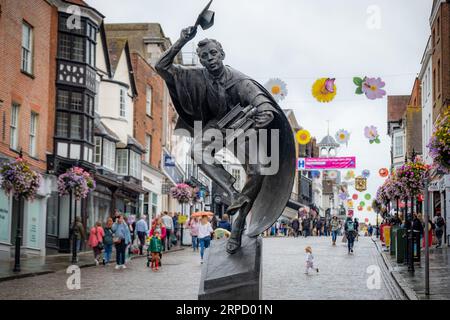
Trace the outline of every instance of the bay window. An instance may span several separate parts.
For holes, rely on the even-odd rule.
[[[133,151],[130,151],[130,176],[132,176],[138,179],[141,179],[141,156],[137,153]]]
[[[114,170],[115,168],[115,160],[116,147],[115,143],[106,139],[103,139],[103,167],[108,168],[106,169]]]
[[[116,154],[116,170],[119,175],[128,175],[128,154],[129,150],[127,149],[117,149]]]

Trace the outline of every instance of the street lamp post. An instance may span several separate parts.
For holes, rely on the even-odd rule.
[[[413,273],[415,272],[414,263],[414,233],[413,228],[414,214],[413,209],[414,211],[413,197],[411,197],[411,209],[409,219],[410,223],[410,227],[409,246],[410,248],[408,272],[409,270],[412,274]],[[406,203],[409,202],[407,198]]]
[[[19,196],[18,205],[18,214],[17,225],[15,243],[15,262],[13,272],[19,272],[21,271],[20,260],[21,250],[22,234],[21,227],[22,221],[21,217],[22,207],[22,196]],[[19,157],[22,158],[23,156],[22,147],[19,152]]]
[[[428,236],[429,220],[429,207],[430,203],[429,199],[428,186],[429,185],[428,178],[425,178],[425,182],[424,193],[425,193],[423,209],[425,222],[425,233],[426,231],[425,240],[425,293],[428,297],[430,294],[429,271],[429,240]]]

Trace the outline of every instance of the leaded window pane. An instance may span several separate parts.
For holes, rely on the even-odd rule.
[[[68,128],[69,118],[69,114],[65,112],[57,112],[56,125],[57,130],[56,131],[56,135],[59,137],[68,137]]]
[[[82,119],[80,115],[76,114],[72,114],[71,117],[71,130],[70,137],[74,139],[81,139],[82,129]]]
[[[65,90],[58,90],[58,108],[61,109],[69,109],[69,92]]]

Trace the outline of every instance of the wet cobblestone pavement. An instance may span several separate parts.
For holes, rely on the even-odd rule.
[[[390,277],[376,248],[371,239],[363,238],[355,244],[355,255],[348,255],[345,244],[338,242],[337,247],[331,247],[331,238],[270,238],[263,241],[263,299],[297,299],[369,299],[373,300],[388,299],[400,299],[404,298]],[[114,265],[94,267],[81,269],[81,290],[68,290],[66,282],[70,275],[62,271],[40,276],[1,282],[0,287],[0,299],[135,299],[139,300],[156,299],[197,300],[201,268],[199,254],[188,249],[163,256],[163,266],[157,274],[146,267],[146,258],[133,259],[125,270],[115,270]],[[312,246],[316,264],[320,269],[320,274],[304,275],[304,248],[308,245]],[[366,284],[370,275],[367,271],[368,266],[380,266],[381,286],[379,290],[369,290]]]

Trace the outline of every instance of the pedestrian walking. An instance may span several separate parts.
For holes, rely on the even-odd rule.
[[[113,223],[113,219],[108,217],[106,225],[104,229],[104,238],[103,236],[104,252],[103,265],[105,265],[109,263],[111,259],[112,254],[113,240],[113,233],[112,229]]]
[[[359,241],[359,222],[357,218],[354,218],[355,235],[355,240],[358,241]]]
[[[292,225],[291,225],[293,230],[293,234],[295,238],[297,238],[299,234],[300,223],[298,219],[296,218],[292,221]]]
[[[175,237],[174,242],[175,242],[174,244],[175,246],[178,242],[180,234],[179,231],[178,217],[178,213],[173,213],[172,219],[173,223],[173,229]]]
[[[147,235],[149,234],[149,230],[145,215],[142,215],[140,219],[136,224],[136,231],[139,241],[139,254],[143,256],[143,247],[145,243]]]
[[[210,222],[208,220],[208,216],[203,216],[201,219],[199,226],[199,234],[198,236],[200,244],[200,248],[201,264],[203,264],[204,253],[207,248],[209,248],[210,243],[211,239],[211,235],[214,231],[212,227]]]
[[[170,250],[172,245],[171,242],[171,236],[174,231],[173,220],[169,213],[168,212],[164,212],[162,218],[162,222],[164,225],[166,229],[166,234],[164,238],[163,252],[164,251],[166,250]]]
[[[323,223],[320,217],[316,220],[316,228],[317,236],[319,236],[319,237],[323,235],[322,229],[323,227]]]
[[[354,252],[354,243],[356,235],[354,234],[356,233],[355,228],[354,222],[351,217],[348,217],[345,223],[345,234],[348,244],[348,252],[349,254]]]
[[[232,228],[232,227],[229,221],[229,216],[226,214],[225,213],[222,217],[221,221],[219,221],[218,226],[218,228],[224,229],[230,232],[231,232]]]
[[[165,238],[167,237],[167,230],[163,222],[162,218],[158,218],[153,224],[149,234],[149,236],[153,236],[157,231],[159,232],[162,243],[162,250],[159,254],[160,256],[158,263],[160,267],[163,264],[161,263],[162,257],[162,252],[164,249]]]
[[[76,216],[72,225],[71,231],[72,235],[72,240],[76,242],[76,251],[79,252],[81,251],[81,246],[83,240],[83,243],[86,238],[86,235],[84,227],[82,223],[81,222],[81,218],[82,217]]]
[[[213,215],[213,216],[210,222],[211,224],[211,226],[213,229],[214,230],[218,228],[218,222],[219,222],[216,216],[217,215]]]
[[[312,253],[312,248],[309,246],[305,248],[306,256],[306,263],[305,274],[309,274],[309,270],[316,270],[317,273],[319,273],[319,268],[315,268],[314,265],[314,257]]]
[[[88,245],[93,249],[94,257],[95,264],[98,266],[100,264],[99,259],[102,253],[103,249],[103,243],[104,231],[101,225],[102,225],[101,222],[97,222],[95,226],[91,228],[89,237],[88,241]]]
[[[307,217],[305,217],[302,222],[303,232],[305,238],[307,238],[310,234],[310,219]]]
[[[335,246],[336,246],[337,237],[341,226],[340,220],[336,217],[338,216],[333,216],[333,217],[330,223],[331,228],[332,240],[332,245]]]
[[[116,260],[117,264],[115,269],[120,269],[118,268],[126,269],[125,262],[125,255],[127,246],[131,243],[131,236],[129,228],[124,220],[123,216],[119,215],[116,220],[116,223],[114,223],[112,228],[114,235],[113,241],[115,245],[116,249]]]
[[[368,230],[369,237],[372,237],[373,235],[373,226],[370,224],[369,223]]]
[[[199,222],[197,217],[191,217],[188,223],[188,227],[190,230],[190,231],[192,242],[193,252],[198,251],[199,247],[198,235],[199,229]]]
[[[438,244],[437,243],[436,248],[441,248],[442,244],[442,240],[446,224],[446,223],[444,219],[441,215],[440,213],[437,213],[435,219],[434,217],[435,232]]]
[[[151,263],[151,267],[153,271],[158,271],[160,264],[161,254],[163,243],[162,244],[161,234],[159,229],[155,229],[153,232],[153,235],[149,237],[149,244],[147,250],[148,251],[147,256],[147,267],[150,267],[150,263]]]

